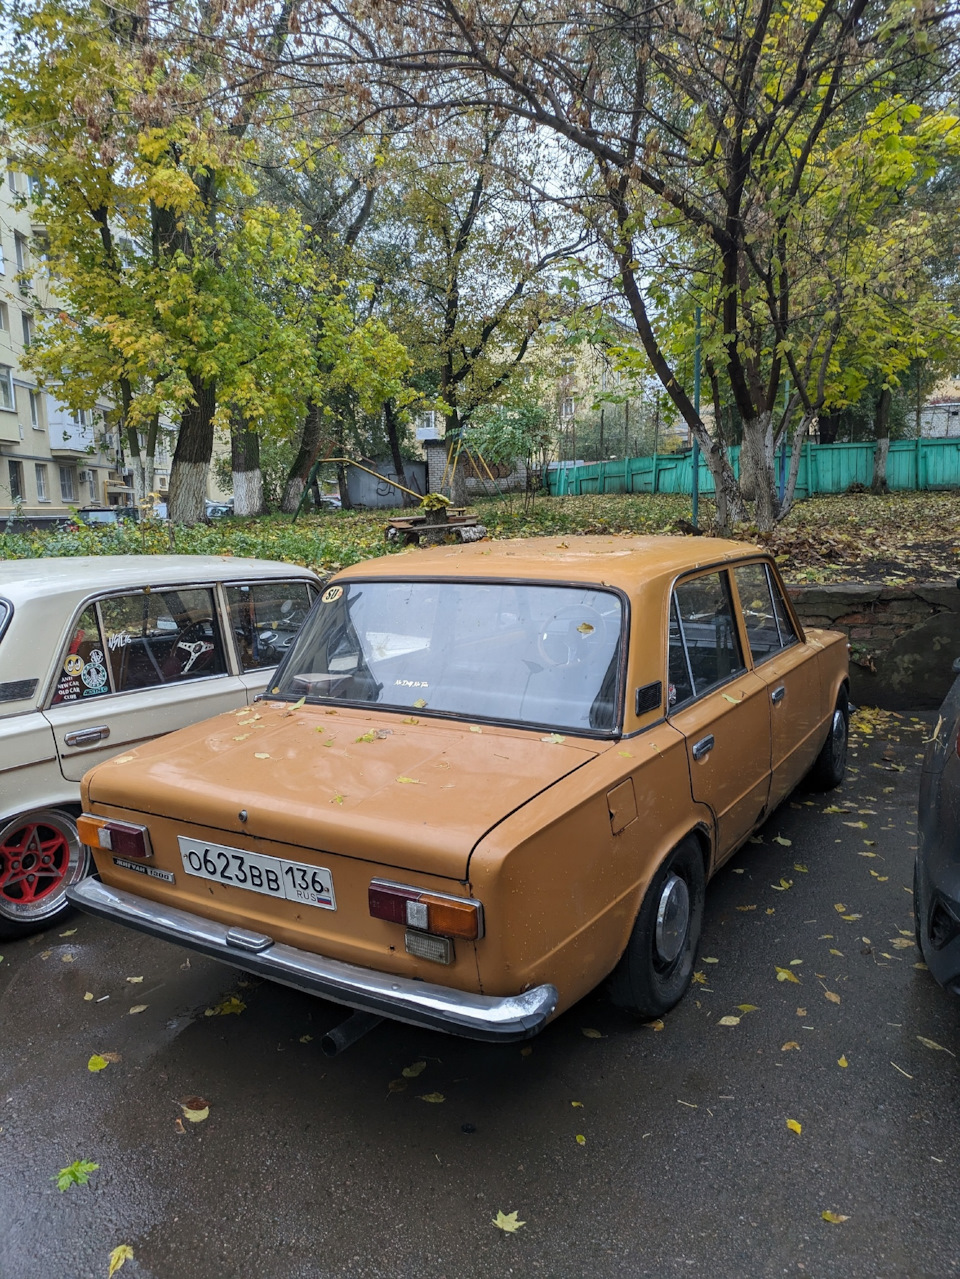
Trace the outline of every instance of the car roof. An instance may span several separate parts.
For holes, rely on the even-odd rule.
[[[339,574],[337,578],[376,577],[479,577],[587,582],[621,587],[628,592],[658,579],[675,577],[679,573],[763,554],[755,545],[710,537],[613,535],[607,536],[559,535],[548,537],[486,541],[412,551],[352,566]]]
[[[296,564],[231,556],[153,555],[47,557],[0,562],[0,595],[16,605],[37,597],[47,597],[53,593],[79,598],[94,592],[145,586],[160,587],[182,583],[242,580],[246,578],[279,578],[302,577],[316,580],[316,574]]]

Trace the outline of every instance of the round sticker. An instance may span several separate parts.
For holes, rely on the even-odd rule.
[[[69,654],[65,659],[63,668],[66,674],[70,676],[76,676],[80,675],[84,668],[84,661],[78,654]]]
[[[89,655],[88,662],[93,665],[102,665],[104,661],[104,657],[102,651],[98,649],[94,649]]]
[[[83,683],[89,688],[99,688],[105,686],[107,682],[107,674],[104,667],[89,662],[83,669],[81,676]]]
[[[339,600],[343,594],[343,587],[336,585],[328,588],[323,594],[321,598],[323,603],[330,603]]]

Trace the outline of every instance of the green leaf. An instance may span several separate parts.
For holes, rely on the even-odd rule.
[[[100,1168],[98,1163],[81,1160],[77,1160],[61,1170],[50,1179],[55,1181],[60,1192],[64,1192],[76,1185],[81,1186],[87,1185],[91,1174]]]

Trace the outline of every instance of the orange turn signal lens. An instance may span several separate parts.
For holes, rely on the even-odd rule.
[[[480,936],[480,917],[479,904],[473,901],[452,899],[448,897],[422,894],[419,902],[426,905],[428,922],[426,931],[443,936],[475,940]]]

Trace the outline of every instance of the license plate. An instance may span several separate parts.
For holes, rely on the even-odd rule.
[[[326,868],[262,855],[180,836],[178,840],[184,872],[216,882],[303,904],[334,910],[336,906],[332,877]]]

